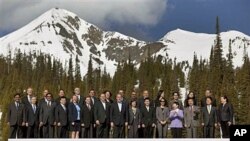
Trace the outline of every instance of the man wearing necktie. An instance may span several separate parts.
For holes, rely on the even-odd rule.
[[[194,105],[194,99],[190,98],[188,100],[187,98],[188,108],[187,106],[184,110],[184,123],[185,123],[184,125],[187,130],[187,138],[195,138],[199,137],[197,135],[197,127],[200,125],[199,120],[200,109],[199,107]]]
[[[104,93],[101,93],[100,96],[100,101],[96,102],[95,106],[94,107],[94,120],[96,124],[96,133],[97,138],[107,138],[109,137],[110,121],[110,103],[106,102],[106,98]]]
[[[43,137],[46,138],[53,138],[54,136],[54,127],[56,124],[54,115],[55,111],[56,103],[52,101],[52,95],[53,94],[49,93],[46,95],[47,103],[46,102],[42,103],[42,104],[39,111],[39,118],[40,124],[38,125],[42,128],[43,132]]]
[[[111,128],[115,129],[114,130],[114,134],[113,137],[116,138],[124,138],[125,136],[125,126],[128,126],[128,109],[124,101],[122,101],[122,96],[121,94],[117,94],[116,96],[116,100],[113,104],[112,102],[110,114]]]
[[[229,103],[228,98],[227,96],[221,96],[220,100],[221,102],[220,106],[219,104],[218,113],[218,117],[219,117],[218,119],[220,127],[221,127],[222,133],[223,138],[229,138],[229,128],[233,122],[233,113],[234,115],[233,107],[231,103]]]
[[[31,99],[31,103],[30,104],[26,106],[26,118],[25,122],[26,120],[27,134],[27,138],[38,138],[38,133],[39,123],[39,119],[38,114],[39,112],[37,104],[37,99],[36,97],[32,97]]]
[[[74,94],[77,96],[78,100],[78,103],[81,107],[84,103],[84,99],[83,96],[81,96],[80,92],[81,94],[80,88],[76,87],[74,90]]]
[[[151,106],[150,105],[150,100],[149,98],[145,98],[144,101],[144,106],[142,108],[141,112],[142,120],[141,118],[143,133],[143,137],[146,138],[153,138],[153,129],[156,128],[156,115],[155,108]]]
[[[26,93],[28,94],[21,99],[23,100],[21,100],[25,107],[28,107],[29,106],[31,102],[31,98],[33,97],[33,89],[30,87],[28,87]],[[23,130],[23,133],[26,138],[27,135],[27,130],[28,130],[26,126],[24,126],[22,130]]]
[[[20,102],[20,94],[15,94],[14,97],[14,102],[12,102],[9,106],[7,114],[7,123],[10,127],[9,136],[9,138],[22,138],[24,137],[23,132],[23,128],[25,125],[25,106],[21,103]]]
[[[88,95],[85,99],[85,103],[82,108],[81,113],[81,138],[93,138],[93,131],[94,133],[93,129],[94,125],[93,114],[93,106],[91,106],[91,97],[89,96]]]
[[[57,106],[55,110],[55,119],[57,126],[57,137],[60,138],[66,138],[67,136],[68,119],[68,111],[66,106],[67,100],[67,98],[63,96],[61,97],[60,98],[60,104],[58,105]]]
[[[211,97],[207,97],[206,100],[206,106],[202,108],[201,115],[201,123],[203,127],[203,134],[204,138],[214,138],[214,131],[216,126],[217,128],[217,115],[216,108],[212,106],[212,99]]]
[[[33,90],[30,86],[27,90],[27,95],[22,98],[22,103],[26,105],[25,106],[29,105],[31,103],[31,99],[33,96]]]

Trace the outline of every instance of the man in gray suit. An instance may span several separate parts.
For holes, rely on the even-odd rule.
[[[200,108],[198,106],[194,106],[194,99],[190,98],[188,100],[188,105],[184,110],[184,123],[185,123],[184,125],[187,130],[187,138],[197,138],[197,128],[199,125],[199,117],[198,119],[200,112]]]
[[[50,100],[52,100],[52,94],[50,93],[49,92],[46,96],[47,102],[42,103],[39,114],[39,117],[40,125],[38,126],[42,127],[43,131],[43,137],[46,138],[53,138],[54,136],[54,126],[56,125],[54,113],[55,113],[56,103]]]
[[[214,135],[215,127],[217,127],[217,112],[216,108],[212,106],[212,98],[207,96],[206,101],[207,106],[202,108],[201,113],[201,123],[204,128],[203,129],[204,138],[214,138]]]
[[[9,136],[9,138],[23,138],[23,132],[22,130],[25,125],[25,106],[21,103],[20,102],[20,94],[15,94],[14,97],[14,102],[12,102],[9,106],[7,116],[7,123],[10,127]]]

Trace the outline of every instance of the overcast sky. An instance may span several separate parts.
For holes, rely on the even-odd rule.
[[[157,40],[162,37],[168,32],[177,28],[179,28],[195,32],[199,32],[214,33],[215,19],[217,15],[220,17],[222,31],[233,30],[238,30],[246,34],[250,35],[250,0],[0,0],[0,37],[1,37],[27,24],[34,19],[48,10],[54,7],[63,8],[77,14],[80,17],[86,21],[94,24],[105,30],[117,31],[136,38],[149,41]]]

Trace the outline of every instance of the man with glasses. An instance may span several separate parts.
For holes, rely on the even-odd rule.
[[[49,92],[46,96],[46,100],[47,102],[42,103],[39,114],[39,119],[40,123],[39,126],[42,127],[43,133],[43,138],[53,138],[54,136],[54,127],[56,124],[54,114],[55,113],[56,103],[52,101],[52,94],[50,93]]]

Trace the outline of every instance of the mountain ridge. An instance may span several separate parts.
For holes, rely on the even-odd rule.
[[[113,75],[115,71],[118,62],[125,61],[129,58],[135,63],[139,65],[141,61],[148,56],[148,48],[150,48],[149,54],[152,56],[157,56],[161,55],[164,58],[172,59],[177,58],[177,61],[188,61],[191,65],[194,52],[199,56],[207,58],[210,53],[211,48],[215,39],[215,34],[200,33],[196,33],[180,29],[180,28],[169,32],[157,41],[153,42],[148,42],[136,39],[114,31],[105,31],[92,24],[87,22],[71,12],[63,9],[53,8],[32,21],[25,26],[5,36],[0,38],[0,54],[7,56],[9,49],[13,52],[19,48],[23,52],[33,52],[40,51],[46,54],[49,54],[65,63],[72,57],[74,58],[78,55],[80,62],[82,75],[86,75],[89,56],[92,56],[93,60],[93,67],[96,68],[100,67],[103,70],[106,65],[107,72]],[[245,45],[249,53],[250,37],[239,31],[231,30],[233,31],[223,32],[221,33],[224,55],[226,55],[230,38],[232,41],[232,47],[235,57],[234,62],[235,66],[240,66],[242,58],[243,48]]]

